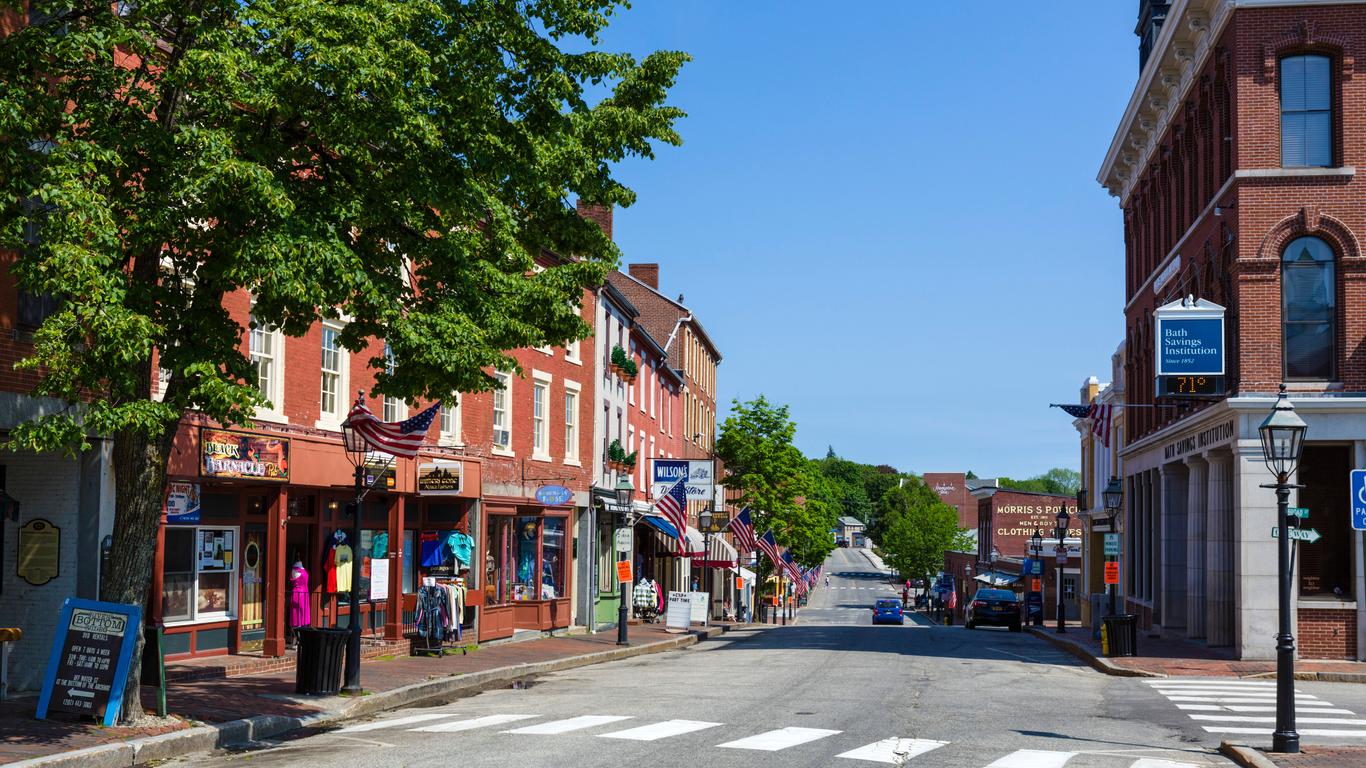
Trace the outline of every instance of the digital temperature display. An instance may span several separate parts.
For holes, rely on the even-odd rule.
[[[1157,376],[1157,397],[1217,396],[1225,394],[1225,376],[1180,375]]]

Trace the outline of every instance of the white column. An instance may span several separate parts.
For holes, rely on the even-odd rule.
[[[1187,594],[1187,635],[1191,638],[1206,638],[1206,554],[1208,490],[1208,464],[1202,456],[1192,456],[1185,460],[1188,469],[1186,590]]]
[[[1210,646],[1228,646],[1234,643],[1233,603],[1234,599],[1232,538],[1233,530],[1232,479],[1232,456],[1226,451],[1213,451],[1206,454],[1208,469],[1208,484],[1206,556],[1207,585],[1206,604],[1206,637]]]
[[[1276,497],[1273,489],[1260,487],[1276,480],[1266,466],[1259,439],[1253,437],[1240,440],[1235,446],[1232,478],[1234,521],[1232,544],[1235,557],[1234,587],[1235,591],[1235,631],[1234,646],[1240,659],[1270,659],[1275,657],[1275,637],[1278,631],[1278,552],[1270,531],[1276,524]],[[1292,609],[1292,627],[1295,619]]]
[[[1186,531],[1187,471],[1183,462],[1164,464],[1160,471],[1162,493],[1159,498],[1161,519],[1158,576],[1158,598],[1162,603],[1162,627],[1185,634],[1187,613],[1186,580]]]

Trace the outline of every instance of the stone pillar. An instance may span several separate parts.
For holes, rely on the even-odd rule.
[[[1232,456],[1226,451],[1211,451],[1205,455],[1208,467],[1206,562],[1207,583],[1206,604],[1206,637],[1210,646],[1232,646],[1235,638],[1233,616],[1234,596],[1233,531]]]
[[[1235,556],[1234,585],[1236,589],[1234,623],[1236,633],[1234,643],[1239,659],[1271,659],[1275,657],[1275,637],[1278,632],[1279,615],[1278,594],[1279,588],[1277,543],[1271,536],[1271,529],[1276,523],[1276,498],[1274,489],[1260,487],[1276,480],[1266,466],[1260,441],[1254,432],[1252,437],[1240,440],[1234,447],[1232,485],[1234,519],[1231,545]],[[1292,594],[1292,632],[1295,620],[1295,598]],[[1292,492],[1291,505],[1296,501]]]
[[[1162,606],[1162,628],[1184,633],[1186,629],[1187,600],[1186,591],[1186,506],[1188,491],[1188,474],[1184,463],[1174,462],[1162,466],[1159,473],[1162,490],[1159,514],[1161,518],[1157,594]]]
[[[1203,457],[1193,456],[1185,459],[1188,472],[1187,521],[1186,537],[1187,547],[1186,574],[1187,609],[1186,630],[1189,638],[1206,638],[1206,569],[1208,482],[1208,464]]]

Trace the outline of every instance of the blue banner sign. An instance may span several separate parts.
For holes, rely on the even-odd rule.
[[[1219,376],[1225,374],[1225,351],[1224,308],[1203,300],[1171,302],[1157,310],[1155,336],[1156,376],[1184,375]]]
[[[34,718],[45,719],[49,709],[92,716],[108,727],[115,726],[119,716],[132,653],[141,620],[141,609],[137,606],[67,597],[62,606],[37,708]]]
[[[1350,472],[1350,501],[1353,530],[1366,530],[1366,470],[1357,469]]]

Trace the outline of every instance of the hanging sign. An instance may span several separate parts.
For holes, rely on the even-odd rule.
[[[18,547],[17,574],[29,584],[35,586],[43,585],[60,575],[60,529],[44,519],[33,519],[19,528]]]
[[[1115,585],[1119,584],[1119,563],[1114,561],[1104,563],[1104,583],[1108,585]]]
[[[418,464],[417,472],[417,485],[418,493],[422,495],[457,495],[461,493],[463,480],[463,464],[458,461],[445,461],[437,460]]]
[[[201,477],[262,480],[282,482],[288,482],[290,441],[284,438],[218,429],[200,428]]]
[[[633,581],[632,562],[628,559],[626,560],[620,560],[616,562],[616,566],[617,580],[619,584],[628,584]]]
[[[72,598],[67,598],[62,606],[35,718],[45,719],[50,709],[93,716],[109,728],[117,723],[136,633],[141,620],[141,609],[136,606]]]
[[[684,479],[687,493],[687,500],[713,501],[714,487],[714,462],[709,460],[652,459],[652,490],[655,498],[662,498],[678,480]]]
[[[632,534],[633,532],[631,528],[621,528],[616,530],[614,535],[615,547],[618,552],[628,553],[632,550],[633,538]]]
[[[1366,470],[1358,469],[1350,471],[1350,504],[1353,530],[1366,530]]]
[[[1225,308],[1205,300],[1188,298],[1159,307],[1155,313],[1155,335],[1156,387],[1158,396],[1218,395],[1224,392],[1225,358]]]
[[[535,495],[536,500],[542,504],[550,506],[559,506],[564,505],[572,501],[574,495],[572,491],[566,487],[559,485],[544,485],[537,488]]]
[[[198,483],[172,481],[167,483],[166,499],[163,510],[166,516],[166,524],[171,525],[183,525],[198,524],[200,520],[200,487]]]

